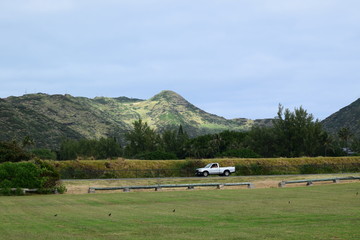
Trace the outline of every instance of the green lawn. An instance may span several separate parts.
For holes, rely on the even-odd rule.
[[[335,239],[354,240],[360,239],[360,193],[360,183],[355,183],[322,185],[309,187],[281,188],[204,190],[182,191],[113,193],[69,195],[40,195],[13,197],[0,197],[0,239],[120,239],[165,239],[169,240],[188,239],[302,239],[321,239],[328,240]]]

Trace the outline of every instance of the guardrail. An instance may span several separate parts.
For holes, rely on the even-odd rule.
[[[16,191],[20,190],[23,194],[25,194],[29,192],[36,192],[39,190],[37,189],[22,188],[10,188],[10,190],[15,192]],[[0,190],[2,190],[1,188]]]
[[[184,187],[190,190],[194,189],[196,187],[209,187],[214,186],[218,189],[221,189],[226,186],[240,186],[245,185],[249,188],[255,188],[254,184],[253,184],[249,182],[243,182],[241,183],[208,183],[188,184],[163,184],[155,185],[135,186],[130,186],[110,187],[89,187],[88,193],[95,193],[97,189],[98,190],[122,190],[125,192],[130,192],[131,189],[155,189],[155,191],[161,191],[162,188],[184,188]]]
[[[301,183],[306,183],[307,186],[312,186],[313,184],[313,182],[330,181],[331,181],[334,183],[339,183],[341,179],[342,180],[360,180],[360,177],[343,177],[341,178],[334,178],[316,179],[298,180],[283,181],[279,182],[278,186],[281,187],[285,187],[287,183],[288,184]]]

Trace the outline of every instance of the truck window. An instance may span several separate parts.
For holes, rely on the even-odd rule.
[[[213,164],[211,168],[217,168],[217,164]]]

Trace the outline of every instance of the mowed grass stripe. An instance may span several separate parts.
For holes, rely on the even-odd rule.
[[[283,188],[245,189],[232,189],[201,191],[141,192],[98,194],[72,195],[38,195],[18,197],[0,197],[0,239],[348,239],[360,239],[360,234],[358,230],[360,223],[360,195],[355,194],[360,191],[360,183],[322,185],[310,187]]]

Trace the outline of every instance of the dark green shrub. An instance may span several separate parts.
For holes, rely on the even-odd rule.
[[[10,142],[6,142],[0,141],[0,163],[3,162],[17,162],[25,160],[29,160],[31,158],[31,154],[30,154],[24,150],[14,141]]]
[[[23,162],[15,163],[7,162],[0,165],[0,183],[1,193],[5,195],[11,194],[15,194],[19,195],[23,194],[21,188],[25,188],[36,189],[41,193],[47,193],[54,192],[56,186],[59,179],[59,174],[51,165],[46,162],[40,160],[36,160],[33,162]],[[11,188],[15,188],[15,191],[11,191]]]
[[[40,170],[41,186],[41,188],[48,188],[53,189],[57,184],[57,183],[60,179],[60,175],[52,165],[47,162],[43,161],[39,159],[34,160],[34,162]]]
[[[9,196],[13,194],[12,190],[10,189],[12,188],[7,187],[5,188],[1,188],[0,193],[0,195]]]
[[[65,193],[67,190],[66,186],[65,185],[61,183],[62,184],[60,184],[57,186],[56,187],[57,192],[61,194]]]
[[[22,189],[18,187],[18,189],[17,187],[13,193],[14,195],[18,195],[19,196],[24,195],[24,193]]]
[[[0,187],[4,187],[15,188],[19,187],[26,188],[41,188],[40,170],[36,165],[30,162],[25,162],[15,163],[7,162],[0,165],[0,183],[1,181]],[[2,186],[5,182],[6,186]]]

